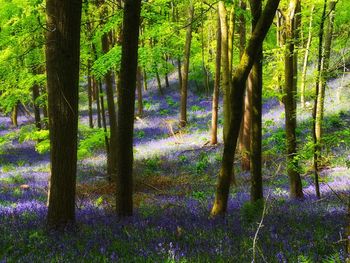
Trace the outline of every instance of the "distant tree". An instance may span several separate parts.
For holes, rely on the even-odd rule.
[[[233,164],[238,136],[239,136],[240,124],[242,120],[244,94],[246,87],[246,81],[250,71],[255,61],[256,61],[259,49],[273,21],[279,2],[279,0],[269,0],[266,4],[265,8],[258,22],[246,47],[244,53],[236,70],[233,76],[230,98],[231,102],[230,107],[231,112],[228,132],[226,141],[224,143],[223,159],[217,185],[215,200],[210,215],[215,216],[226,213],[230,186],[231,180],[232,182]]]
[[[184,60],[183,67],[181,75],[182,79],[181,84],[181,100],[180,111],[180,126],[184,127],[187,123],[187,101],[188,83],[189,67],[190,61],[192,34],[193,23],[194,11],[194,6],[191,0],[190,2],[189,11],[189,15],[186,36],[186,40],[184,56]]]
[[[221,29],[220,31],[221,26],[219,13],[218,12],[217,25],[216,53],[215,74],[214,87],[213,91],[212,108],[211,139],[211,144],[213,145],[217,144],[218,140],[217,139],[217,131],[218,115],[219,93],[220,84],[221,76],[221,46],[222,48],[221,41]]]
[[[118,112],[117,153],[117,180],[116,203],[117,213],[121,216],[131,216],[133,212],[133,132],[134,126],[135,104],[136,79],[138,55],[138,43],[140,22],[141,0],[125,0],[124,11],[122,38],[122,50],[120,74],[120,88],[118,94]]]
[[[335,9],[337,1],[333,0],[329,1],[328,14],[326,13],[327,5],[327,0],[324,1],[324,6],[320,25],[319,34],[318,61],[317,69],[316,86],[315,92],[316,90],[313,112],[313,130],[314,152],[314,167],[315,183],[316,193],[317,197],[321,197],[319,186],[319,169],[321,160],[322,140],[322,128],[324,113],[324,104],[326,83],[328,76],[329,65],[331,50],[333,30],[335,13]],[[324,34],[324,24],[326,21],[327,15],[328,17],[328,24],[325,36]],[[323,41],[324,37],[326,39]]]
[[[82,4],[81,0],[72,1],[70,0],[46,0],[47,27],[46,39],[46,62],[48,97],[48,110],[49,116],[51,173],[49,188],[48,210],[47,223],[50,228],[56,228],[63,227],[70,223],[74,223],[75,219],[75,203],[76,181],[77,155],[78,104],[79,65],[80,51],[80,28]]]

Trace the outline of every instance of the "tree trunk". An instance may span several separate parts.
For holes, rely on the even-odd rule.
[[[16,127],[18,127],[18,110],[19,102],[16,102],[16,103],[13,108],[12,110],[11,117],[12,125]]]
[[[140,67],[138,67],[137,72],[137,85],[138,103],[138,116],[141,117],[142,117],[143,113],[143,105],[142,88],[142,75]]]
[[[254,30],[243,55],[240,61],[240,63],[233,76],[232,83],[231,104],[231,112],[227,139],[224,143],[224,149],[221,170],[219,175],[214,203],[211,212],[211,216],[223,215],[225,214],[227,207],[230,185],[232,178],[232,171],[235,152],[239,131],[240,124],[242,119],[244,94],[246,86],[246,82],[249,73],[255,61],[256,61],[259,49],[271,25],[280,0],[269,0]]]
[[[189,66],[190,62],[190,58],[191,46],[193,22],[194,11],[194,7],[192,1],[190,2],[189,11],[189,16],[187,30],[186,36],[185,51],[183,68],[182,75],[182,82],[181,80],[182,87],[181,91],[180,120],[180,125],[181,127],[185,127],[187,123],[187,102],[188,82]]]
[[[228,44],[228,60],[230,76],[231,77],[233,73],[233,44],[234,40],[235,24],[235,4],[233,4],[231,9],[230,12],[228,28],[228,40],[227,46]]]
[[[222,46],[221,51],[222,59],[221,63],[222,71],[222,77],[223,99],[223,114],[224,116],[223,133],[224,143],[227,139],[228,129],[229,129],[230,115],[231,108],[230,107],[230,92],[231,88],[230,84],[231,84],[230,78],[231,78],[229,62],[228,34],[227,18],[227,14],[225,6],[223,1],[219,1],[218,6],[221,28],[221,38],[222,36],[221,42]]]
[[[101,128],[102,126],[101,118],[101,114],[103,114],[101,110],[101,106],[103,105],[104,106],[100,101],[101,96],[103,99],[103,94],[100,94],[100,92],[99,87],[101,82],[99,80],[98,84],[95,78],[93,78],[93,88],[95,95],[96,100],[97,116],[97,124],[98,128]]]
[[[244,105],[244,112],[242,122],[240,129],[239,144],[239,149],[241,153],[241,167],[243,171],[249,171],[250,167],[250,153],[251,118],[251,107],[252,91],[252,87],[248,79],[248,85],[245,96]],[[240,57],[242,56],[244,51],[246,39],[246,25],[245,14],[243,13],[246,9],[246,2],[243,0],[240,1],[240,6],[242,13],[239,18],[240,24],[239,22],[240,39],[239,43]]]
[[[89,127],[92,128],[93,128],[93,121],[92,104],[92,85],[91,68],[91,63],[89,60],[88,65],[88,74],[87,79],[88,77],[88,83],[87,87],[88,91],[88,107],[89,123]]]
[[[212,124],[211,131],[211,144],[213,145],[217,144],[218,140],[217,139],[217,132],[218,114],[219,94],[220,82],[221,60],[221,32],[220,28],[221,28],[219,13],[218,15],[217,24],[218,24],[217,29],[216,53],[215,78],[213,94],[212,103],[212,121],[211,126]]]
[[[312,27],[313,19],[313,15],[315,6],[313,5],[312,5],[310,17],[308,35],[307,42],[306,44],[304,58],[302,73],[301,84],[301,102],[302,108],[305,108],[305,91],[306,81],[307,67],[310,49],[311,45],[312,37],[312,31],[313,25]]]
[[[319,176],[320,163],[322,146],[322,127],[324,112],[325,86],[326,88],[327,75],[329,68],[329,64],[331,47],[333,30],[336,1],[332,0],[329,3],[329,10],[327,31],[326,31],[324,48],[323,45],[324,25],[326,18],[327,0],[325,0],[324,5],[323,14],[321,19],[319,35],[319,39],[318,64],[316,82],[316,93],[314,106],[313,113],[314,124],[313,128],[314,150],[314,164],[315,186],[316,194],[319,199],[321,197],[318,180]]]
[[[295,13],[300,3],[299,0],[291,0],[287,16],[285,22],[285,43],[286,47],[285,56],[285,95],[284,99],[285,109],[285,121],[287,152],[287,171],[290,183],[290,196],[293,198],[302,198],[303,196],[301,180],[298,170],[297,152],[296,135],[296,96],[296,92],[295,88],[296,86],[295,58],[294,52],[295,52],[296,33],[295,20]]]
[[[106,87],[107,107],[109,117],[110,133],[109,147],[109,151],[107,155],[107,171],[109,180],[115,181],[116,177],[117,165],[117,151],[116,153],[117,145],[117,120],[116,109],[114,99],[113,77],[111,71],[108,71],[105,76],[104,79]],[[104,55],[109,51],[108,34],[104,34],[102,37],[102,48]]]
[[[46,36],[46,61],[48,96],[48,111],[49,115],[51,174],[49,186],[49,193],[47,221],[49,228],[59,228],[75,222],[75,195],[76,185],[77,151],[78,111],[78,97],[80,46],[80,28],[82,4],[80,0],[75,1],[67,0],[46,0],[47,27]]]
[[[121,86],[118,96],[118,128],[117,167],[118,165],[117,176],[116,207],[118,215],[123,216],[131,216],[133,212],[133,139],[134,119],[135,101],[136,79],[138,55],[138,45],[141,5],[141,0],[127,0],[124,7],[122,51],[120,77]]]
[[[261,151],[262,147],[262,76],[262,70],[263,48],[262,43],[258,48],[257,46],[258,51],[257,56],[249,76],[249,86],[251,86],[251,97],[252,95],[251,104],[251,127],[250,150],[250,160],[251,182],[251,201],[255,202],[263,199],[262,168],[261,161],[262,155]],[[253,31],[261,15],[262,10],[261,1],[259,0],[250,0],[251,11],[253,19],[252,20],[252,29]]]
[[[35,125],[38,130],[41,130],[41,124],[40,107],[38,105],[37,101],[36,101],[40,95],[39,88],[39,87],[36,83],[32,88],[33,103],[34,113],[35,121]]]

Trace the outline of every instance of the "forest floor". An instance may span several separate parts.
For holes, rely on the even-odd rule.
[[[350,148],[350,75],[330,81],[326,99],[324,165],[321,181],[321,200],[315,197],[311,164],[311,108],[298,109],[298,132],[301,170],[305,200],[292,200],[288,198],[288,180],[285,170],[283,125],[284,121],[283,108],[276,99],[266,99],[263,108],[263,124],[264,128],[263,157],[264,204],[249,204],[249,173],[241,171],[239,156],[234,164],[238,185],[231,188],[227,217],[211,219],[209,213],[214,197],[216,180],[222,156],[222,119],[219,120],[219,144],[215,146],[208,145],[211,111],[211,98],[194,91],[189,92],[188,125],[183,129],[177,129],[179,102],[179,94],[175,83],[164,91],[166,95],[160,95],[155,86],[151,84],[144,96],[145,115],[135,121],[135,214],[133,218],[121,219],[114,214],[114,186],[106,180],[106,158],[103,148],[94,149],[90,154],[80,158],[78,165],[77,201],[77,227],[62,234],[45,231],[46,202],[49,172],[49,155],[36,153],[34,141],[19,142],[20,130],[34,120],[23,116],[19,117],[20,128],[13,128],[8,117],[0,116],[0,137],[15,134],[8,143],[4,144],[0,157],[0,262],[250,262],[255,258],[255,262],[343,262],[345,257],[346,196],[350,191],[350,172],[349,168]],[[83,139],[92,134],[87,128],[86,108],[81,107],[81,113],[79,138]]]

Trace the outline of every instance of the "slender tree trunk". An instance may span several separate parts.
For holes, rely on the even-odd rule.
[[[251,88],[251,97],[252,95],[251,104],[251,127],[250,150],[250,160],[251,182],[251,201],[255,202],[263,199],[262,168],[261,162],[262,154],[261,152],[262,148],[262,82],[262,70],[263,48],[262,44],[257,48],[258,50],[256,60],[253,65],[252,69],[249,75],[249,85]],[[261,0],[250,0],[250,5],[253,19],[252,20],[252,28],[253,32],[261,15],[262,9]]]
[[[285,122],[287,150],[287,171],[290,183],[290,196],[293,198],[302,198],[303,196],[301,180],[298,170],[297,152],[296,135],[296,101],[295,103],[296,96],[295,83],[296,79],[295,64],[295,39],[296,35],[295,20],[295,13],[300,3],[299,0],[291,0],[287,16],[285,22],[285,42],[286,46],[285,50],[285,95],[284,99],[285,109]]]
[[[89,60],[88,67],[88,83],[87,87],[88,91],[88,107],[89,123],[89,127],[92,128],[93,128],[93,120],[92,103],[92,85],[91,68],[90,62]]]
[[[158,89],[160,94],[163,95],[164,95],[164,93],[162,89],[161,81],[158,70],[157,65],[155,65],[156,78],[157,82]]]
[[[217,139],[217,132],[218,114],[219,94],[220,82],[221,60],[221,32],[220,28],[221,28],[219,13],[218,15],[217,24],[218,24],[217,29],[216,53],[215,78],[213,94],[212,105],[212,117],[211,138],[211,144],[213,145],[217,144],[218,140]]]
[[[231,104],[231,110],[232,112],[230,116],[229,129],[227,139],[224,143],[224,148],[222,164],[217,185],[215,199],[211,212],[212,216],[222,215],[226,212],[228,200],[230,185],[232,178],[232,171],[235,152],[239,133],[239,129],[242,118],[243,104],[244,94],[246,86],[246,82],[249,73],[255,61],[256,61],[259,49],[271,25],[280,0],[268,0],[264,10],[254,30],[243,55],[240,61],[240,63],[233,76],[232,83]]]
[[[144,91],[147,91],[148,90],[147,75],[146,71],[144,69],[143,71],[143,85]]]
[[[14,106],[12,110],[11,117],[12,124],[13,126],[18,127],[18,110],[19,102],[17,102]]]
[[[305,91],[306,83],[307,67],[312,38],[312,31],[313,25],[312,27],[313,21],[313,15],[315,6],[313,5],[312,5],[309,24],[308,36],[306,45],[305,50],[303,65],[301,83],[301,102],[302,108],[305,108]]]
[[[314,150],[314,166],[315,184],[316,194],[319,199],[321,196],[319,186],[319,175],[320,163],[322,147],[322,127],[324,111],[325,87],[326,87],[327,75],[329,68],[329,64],[331,47],[333,30],[336,1],[332,0],[329,3],[329,10],[327,31],[326,31],[324,47],[323,48],[324,29],[324,25],[326,18],[327,0],[324,0],[324,7],[320,25],[319,38],[318,64],[316,82],[316,93],[314,107],[313,112],[314,124],[313,128]]]
[[[142,75],[140,67],[138,67],[137,72],[137,90],[138,98],[138,116],[141,117],[142,117],[143,113],[143,105],[142,88]]]
[[[229,63],[229,58],[228,37],[227,14],[225,6],[223,1],[219,1],[218,6],[221,28],[221,38],[222,36],[221,42],[222,46],[221,51],[222,59],[221,63],[222,71],[222,77],[223,99],[223,114],[224,116],[223,133],[224,143],[227,139],[227,137],[230,119],[230,113],[231,109],[230,104],[230,94],[231,88],[230,84],[231,84],[230,78],[231,78]]]
[[[133,212],[133,139],[134,119],[135,101],[136,79],[138,55],[138,45],[141,5],[141,0],[127,0],[124,7],[122,52],[121,63],[120,78],[121,84],[118,96],[118,131],[117,164],[118,168],[117,173],[117,182],[116,201],[117,213],[121,216],[131,216]]]
[[[41,130],[41,124],[40,107],[38,105],[37,101],[36,101],[40,95],[39,88],[39,87],[36,83],[34,86],[33,84],[32,91],[33,103],[34,113],[35,121],[35,125],[38,130]]]
[[[110,146],[108,136],[107,126],[105,110],[104,103],[104,94],[101,81],[99,81],[97,89],[99,90],[99,96],[96,97],[99,98],[99,99],[101,107],[100,113],[98,113],[101,117],[102,125],[104,130],[105,136],[104,135],[105,141],[105,145],[106,149],[107,157],[108,158],[110,151]],[[107,169],[108,171],[108,166]],[[101,128],[100,126],[99,128]]]
[[[235,14],[235,4],[233,4],[230,11],[229,21],[228,28],[228,34],[227,38],[228,44],[227,42],[228,48],[228,60],[230,76],[233,74],[233,44],[234,40],[235,24],[236,17]]]
[[[187,29],[186,38],[185,49],[184,62],[182,74],[182,82],[181,80],[182,87],[181,91],[180,120],[180,125],[181,127],[185,127],[187,123],[187,103],[188,81],[189,70],[190,58],[191,44],[192,38],[192,34],[194,11],[194,7],[192,1],[190,2],[189,11],[189,16]]]
[[[47,223],[50,228],[59,228],[75,222],[75,202],[77,155],[78,108],[79,61],[80,55],[80,25],[81,19],[82,1],[60,0],[46,0],[47,27],[46,36],[46,61],[48,96],[48,105],[50,136],[50,144],[51,174],[49,186],[49,193]]]
[[[92,81],[93,86],[93,90],[95,94],[96,101],[97,115],[97,124],[98,128],[100,128],[102,127],[101,118],[101,107],[102,103],[100,103],[100,98],[101,96],[103,97],[102,93],[101,95],[99,90],[100,81],[97,83],[96,79],[94,77]]]
[[[245,171],[249,171],[250,167],[250,148],[251,126],[251,116],[252,112],[251,108],[252,90],[252,86],[248,79],[248,85],[245,96],[244,105],[244,112],[242,122],[240,129],[239,144],[239,148],[242,157],[241,162],[241,168]],[[239,43],[240,57],[243,55],[245,46],[246,38],[246,25],[245,14],[243,13],[246,9],[246,3],[244,0],[240,0],[240,7],[242,13],[239,18],[240,24],[239,22],[240,39]]]
[[[182,79],[182,64],[180,58],[178,58],[177,60],[178,78],[179,90],[181,93],[182,89],[182,84],[183,80]]]
[[[117,151],[116,153],[117,145],[117,120],[116,109],[114,99],[113,77],[111,71],[108,71],[105,76],[104,79],[106,87],[107,108],[109,117],[110,132],[109,151],[107,157],[107,171],[109,179],[114,181],[116,179],[117,163]],[[104,34],[102,37],[102,48],[104,55],[109,51],[108,34]]]

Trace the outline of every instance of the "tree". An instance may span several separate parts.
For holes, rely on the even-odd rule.
[[[117,182],[116,201],[117,213],[121,216],[131,216],[133,212],[133,135],[135,107],[136,75],[137,71],[138,51],[138,43],[140,22],[141,0],[126,0],[124,8],[123,28],[122,35],[122,50],[120,74],[120,89],[118,95],[118,111],[117,150]]]
[[[327,0],[324,1],[324,6],[320,25],[319,34],[318,61],[316,83],[316,90],[313,112],[313,131],[314,153],[314,162],[313,164],[314,168],[315,184],[316,194],[319,199],[321,196],[319,186],[319,170],[322,146],[322,127],[324,111],[324,105],[325,91],[328,69],[329,71],[329,64],[331,49],[333,29],[335,12],[335,8],[337,1],[333,0],[329,1],[329,12],[328,17],[329,17],[324,46],[323,47],[324,29],[324,25],[326,18]]]
[[[285,106],[285,125],[286,135],[287,157],[287,172],[289,177],[290,187],[290,196],[294,198],[302,198],[303,196],[301,178],[298,169],[296,131],[297,120],[296,111],[296,87],[297,73],[295,65],[296,63],[295,46],[297,35],[297,23],[296,18],[300,3],[300,0],[291,0],[286,14],[284,14],[285,22],[284,20],[285,29],[284,27],[285,47],[285,53],[284,57],[285,67],[285,96],[282,98]]]
[[[241,58],[240,63],[235,72],[232,79],[232,84],[230,98],[231,102],[230,107],[231,112],[227,139],[224,143],[223,159],[217,185],[215,199],[211,212],[211,216],[216,216],[221,214],[225,214],[227,207],[230,185],[232,178],[232,169],[240,126],[242,119],[244,94],[246,86],[246,82],[249,73],[257,57],[259,49],[271,25],[280,0],[269,0],[266,4],[265,8],[256,26]]]
[[[219,13],[218,12],[217,25],[216,53],[215,74],[215,78],[213,94],[212,105],[212,115],[211,126],[212,124],[211,131],[211,144],[213,145],[217,144],[217,129],[218,115],[219,93],[221,70],[221,32],[220,28],[221,26]]]
[[[262,44],[257,47],[258,51],[256,59],[254,63],[251,71],[249,75],[249,84],[251,87],[251,97],[252,95],[251,104],[251,121],[250,152],[250,160],[251,182],[251,200],[254,202],[263,198],[263,194],[262,175],[261,167],[262,131],[262,69],[263,49]],[[250,4],[252,16],[252,30],[254,30],[261,15],[262,10],[261,1],[257,0],[250,0]]]
[[[47,26],[46,39],[46,61],[47,79],[50,140],[51,177],[50,178],[47,223],[50,228],[57,228],[75,222],[75,202],[77,155],[78,102],[79,61],[80,55],[80,26],[82,5],[82,1],[60,0],[46,0]]]
[[[190,57],[191,47],[192,35],[193,21],[194,11],[194,7],[192,1],[190,2],[189,11],[189,15],[187,29],[186,38],[185,49],[184,58],[183,69],[181,75],[182,80],[181,81],[181,102],[180,109],[181,107],[180,118],[180,126],[184,127],[187,123],[187,102],[188,80],[189,69]]]

